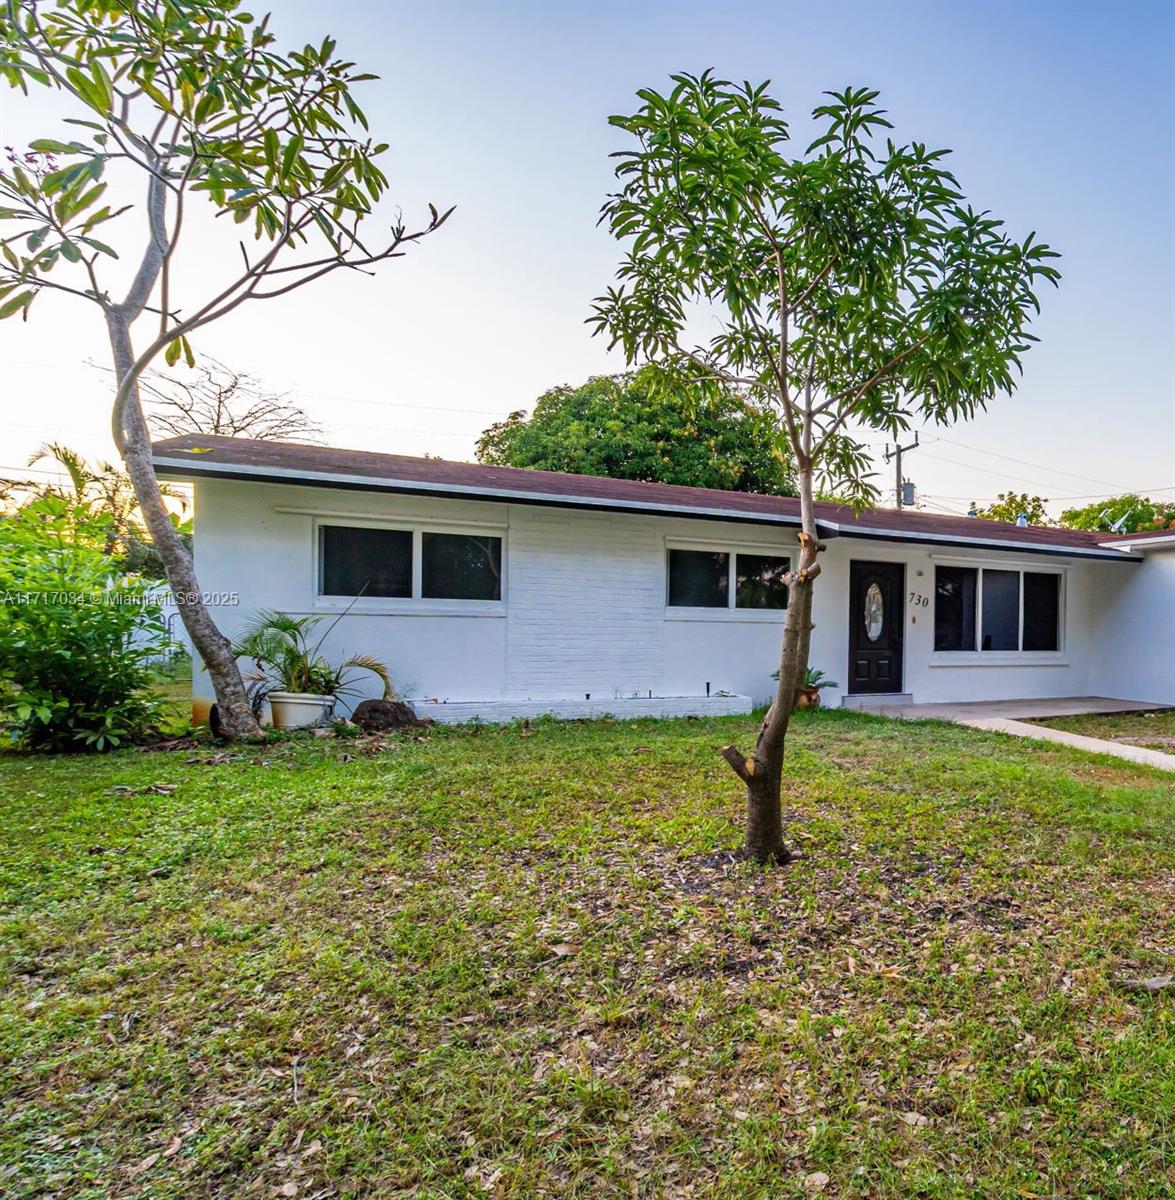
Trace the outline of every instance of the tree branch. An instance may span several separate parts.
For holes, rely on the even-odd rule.
[[[755,763],[753,758],[748,759],[733,745],[728,745],[720,751],[721,756],[725,759],[738,777],[746,784],[750,784],[755,771]]]

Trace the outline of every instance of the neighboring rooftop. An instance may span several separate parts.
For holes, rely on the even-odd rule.
[[[1099,544],[1106,547],[1129,552],[1137,551],[1145,553],[1151,550],[1163,550],[1175,548],[1175,526],[1166,528],[1146,530],[1124,535],[1104,533],[1097,535],[1101,540]]]
[[[405,493],[427,493],[449,497],[674,516],[796,526],[800,523],[799,499],[637,481],[420,458],[304,444],[192,434],[153,444],[156,473],[168,479],[231,478],[297,485]],[[816,506],[820,535],[979,546],[1127,561],[1133,556],[1105,545],[1105,533],[1030,526],[907,510],[871,509],[858,514],[848,507],[819,501]]]

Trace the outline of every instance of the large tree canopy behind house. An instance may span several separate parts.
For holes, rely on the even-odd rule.
[[[658,379],[648,368],[624,374],[594,377],[578,387],[560,385],[541,395],[530,418],[521,410],[487,429],[477,443],[477,457],[482,463],[757,493],[795,495],[794,480],[772,417],[728,388],[695,384],[680,388],[658,386]]]
[[[1059,523],[1063,526],[1076,529],[1130,533],[1153,529],[1158,530],[1175,524],[1175,503],[1155,500],[1135,494],[1127,494],[1116,497],[1099,499],[1084,507],[1067,509],[1062,512]]]
[[[999,493],[995,501],[977,510],[976,514],[979,518],[1007,522],[1015,522],[1022,514],[1029,525],[1042,526],[1051,524],[1046,508],[1048,500],[1037,495],[1007,491]]]

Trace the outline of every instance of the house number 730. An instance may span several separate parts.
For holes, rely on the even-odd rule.
[[[909,597],[910,602],[913,606],[925,608],[929,606],[929,596],[915,592],[910,592]]]

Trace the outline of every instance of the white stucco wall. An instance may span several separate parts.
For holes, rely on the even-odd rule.
[[[666,611],[666,546],[755,551],[795,550],[794,530],[766,526],[234,481],[202,480],[196,484],[196,562],[202,589],[240,593],[240,604],[216,610],[223,629],[235,634],[258,608],[270,607],[298,613],[338,611],[339,604],[316,596],[317,521],[385,524],[498,534],[504,538],[504,600],[500,603],[361,600],[330,636],[326,649],[333,656],[363,650],[387,661],[402,692],[424,700],[599,699],[621,695],[688,696],[728,690],[763,702],[771,695],[784,614],[753,611]],[[905,659],[903,688],[918,702],[1128,693],[1107,691],[1099,648],[1104,634],[1107,596],[1121,593],[1140,566],[1021,554],[980,553],[842,538],[830,541],[818,582],[811,662],[843,685],[848,665],[848,585],[850,560],[898,561],[906,564]],[[1063,571],[1063,647],[1054,654],[949,656],[933,653],[933,568],[940,560]],[[207,675],[196,671],[196,695],[210,696]],[[1147,589],[1137,603],[1154,607],[1155,595]],[[909,601],[910,593],[930,597],[926,607]],[[838,704],[842,691],[826,692],[825,703]]]
[[[1142,564],[1127,572],[1116,572],[1100,600],[1093,636],[1098,649],[1099,695],[1175,705],[1175,548],[1146,553]]]
[[[1091,694],[1097,662],[1091,638],[1099,579],[1138,569],[1132,564],[1106,563],[1047,555],[969,550],[952,547],[936,548],[844,538],[833,540],[821,557],[822,573],[816,584],[820,595],[810,654],[811,663],[843,683],[848,663],[849,565],[852,560],[904,562],[906,596],[903,692],[911,694],[916,704],[1082,695]],[[1057,652],[1021,653],[946,653],[934,651],[934,583],[937,564],[970,565],[1061,572],[1062,644]],[[929,602],[923,606],[916,598],[925,597]]]

